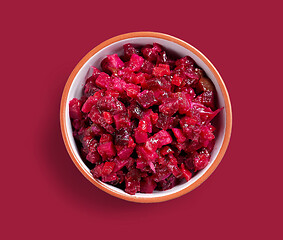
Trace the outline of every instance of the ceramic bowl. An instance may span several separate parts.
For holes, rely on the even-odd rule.
[[[227,148],[230,139],[232,124],[232,116],[230,100],[226,87],[220,75],[210,61],[198,50],[189,44],[175,37],[165,34],[154,32],[133,32],[114,37],[101,43],[89,52],[76,66],[69,77],[64,89],[61,102],[60,113],[60,121],[62,134],[66,148],[75,165],[86,178],[97,187],[106,192],[114,196],[125,200],[144,203],[165,201],[176,198],[190,192],[206,180],[216,168],[222,159]],[[151,44],[155,42],[160,44],[167,50],[180,57],[189,56],[193,58],[199,67],[203,69],[214,84],[217,92],[217,97],[218,107],[223,109],[217,117],[217,122],[216,143],[211,155],[211,159],[208,165],[187,182],[182,183],[169,190],[163,191],[155,191],[150,194],[138,193],[134,195],[130,195],[122,190],[93,178],[92,174],[81,158],[79,152],[72,134],[72,128],[69,113],[69,101],[75,97],[80,98],[82,94],[82,90],[91,65],[99,68],[102,60],[108,55],[115,53],[119,55],[123,55],[123,44],[130,43],[136,45],[142,45]]]

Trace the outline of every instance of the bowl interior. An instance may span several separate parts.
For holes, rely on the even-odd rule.
[[[90,67],[94,66],[100,69],[100,62],[108,55],[116,53],[119,55],[123,55],[123,44],[130,43],[137,46],[141,46],[147,44],[151,44],[155,42],[160,44],[170,53],[182,58],[187,55],[193,58],[197,64],[199,66],[203,69],[214,84],[217,92],[218,109],[225,106],[223,94],[216,78],[210,69],[201,59],[201,58],[188,49],[174,42],[163,39],[152,37],[136,37],[134,38],[126,39],[115,42],[107,46],[89,58],[87,62],[80,68],[71,85],[67,96],[65,116],[66,121],[67,137],[71,145],[72,150],[78,163],[85,172],[87,174],[92,178],[90,171],[81,158],[79,152],[72,134],[72,128],[69,113],[69,101],[75,97],[79,99],[82,95],[83,87],[86,79],[91,73]],[[184,182],[167,191],[155,191],[151,194],[138,193],[130,197],[137,198],[150,198],[161,197],[173,194],[188,187],[195,182],[210,168],[219,152],[224,139],[226,126],[226,112],[222,110],[215,119],[217,124],[216,137],[216,141],[215,146],[211,154],[211,159],[208,165],[188,182]],[[122,190],[110,185],[104,183],[98,180],[106,188],[121,195],[130,196]]]

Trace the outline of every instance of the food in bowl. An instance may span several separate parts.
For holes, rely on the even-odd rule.
[[[155,190],[163,191],[172,188],[184,180],[188,181],[208,164],[215,140],[215,128],[211,122],[221,109],[216,109],[215,96],[216,92],[214,86],[202,69],[197,66],[193,59],[188,56],[177,59],[169,54],[161,45],[154,43],[140,47],[129,44],[124,44],[124,55],[120,57],[116,54],[108,55],[101,63],[101,70],[91,67],[92,73],[86,80],[81,99],[73,98],[69,104],[69,112],[72,124],[74,136],[82,158],[91,171],[93,177],[102,181],[120,188],[132,195],[138,192],[145,193],[151,193]]]

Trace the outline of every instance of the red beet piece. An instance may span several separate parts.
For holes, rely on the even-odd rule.
[[[188,171],[185,167],[183,162],[181,165],[181,170],[185,179],[187,180],[185,181],[189,181],[191,179],[192,175],[192,174],[189,170]]]
[[[140,191],[140,179],[141,181],[140,172],[136,169],[132,169],[134,170],[130,171],[126,174],[125,181],[125,192],[130,193],[128,194],[134,195],[135,193]]]
[[[161,148],[160,152],[162,156],[168,155],[168,154],[172,153],[173,155],[174,151],[168,146],[165,146]]]
[[[141,51],[143,55],[148,61],[153,62],[157,60],[158,52],[159,54],[162,50],[162,47],[158,44],[157,43],[153,43],[153,46],[149,45],[147,45],[141,49]]]
[[[166,115],[171,116],[177,112],[179,108],[179,103],[177,98],[168,98],[163,101],[163,102],[164,103],[159,106],[159,112],[160,112]]]
[[[115,134],[115,145],[118,146],[116,145],[122,146],[129,145],[130,138],[132,141],[132,138],[130,136],[130,132],[129,130],[125,128],[120,128],[122,129],[116,129]],[[131,147],[134,145],[130,146]]]
[[[105,97],[101,97],[97,102],[97,108],[101,111],[107,111],[113,114],[117,114],[122,112],[126,112],[126,108],[124,104],[116,98],[111,96],[103,96]]]
[[[111,142],[113,141],[113,136],[110,134],[102,134],[100,138],[99,144],[100,143],[101,144]]]
[[[112,81],[112,80],[109,76],[109,75],[103,72],[98,76],[98,77],[95,82],[98,87],[102,88],[107,89],[110,84]]]
[[[110,87],[109,85],[109,89],[111,89],[119,93],[123,93],[126,86],[126,82],[123,80],[117,77],[115,77],[112,81],[112,83]]]
[[[94,152],[89,152],[86,157],[87,160],[92,163],[92,164],[97,163],[101,161],[101,157],[98,153],[97,151],[92,151]]]
[[[147,110],[143,113],[143,117],[142,118],[139,122],[138,128],[136,129],[139,129],[141,131],[151,133],[152,131],[152,125],[151,116],[153,113],[151,109],[148,110]]]
[[[153,68],[154,68],[154,64],[147,60],[145,60],[141,68],[141,70],[143,73],[152,74]]]
[[[76,98],[75,98],[71,100],[69,104],[69,114],[71,119],[81,119],[82,117],[81,108],[82,102]]]
[[[128,66],[131,70],[132,71],[136,72],[140,70],[143,64],[144,60],[141,56],[139,56],[136,54],[132,54],[129,62],[129,66]]]
[[[124,159],[128,159],[130,157],[134,150],[134,147],[124,147],[118,151],[117,154],[119,158],[123,160]]]
[[[152,106],[157,103],[157,100],[155,99],[154,92],[151,90],[145,90],[143,91],[137,95],[137,100],[139,104],[141,104],[142,107],[147,108],[151,107]]]
[[[198,102],[202,104],[207,107],[212,108],[210,109],[215,109],[215,97],[213,91],[205,91],[194,100],[196,102]]]
[[[156,167],[156,172],[157,173],[153,174],[153,179],[155,182],[159,182],[166,179],[167,178],[171,175],[171,171],[169,170],[167,166],[162,166],[160,165]]]
[[[205,168],[208,164],[210,156],[210,155],[206,149],[202,150],[199,154],[195,154],[193,161],[194,167],[195,167],[195,171],[201,170],[201,169]]]
[[[133,44],[127,43],[129,44],[125,44],[123,45],[124,51],[124,56],[125,60],[130,60],[130,59],[133,54],[137,54],[137,50],[131,45]]]
[[[145,148],[150,152],[152,152],[156,151],[156,150],[164,145],[170,144],[172,142],[172,138],[168,132],[164,130],[162,130],[160,131],[149,138],[145,144]]]
[[[166,130],[170,128],[174,127],[175,123],[175,119],[177,118],[171,117],[162,113],[161,112],[158,116],[158,121],[157,119],[156,127],[161,129]]]
[[[94,167],[91,171],[91,172],[94,177],[94,178],[98,178],[102,176],[102,172],[104,164],[105,163],[101,163],[101,164],[95,166],[97,167]]]
[[[176,128],[172,128],[172,130],[176,138],[179,143],[182,143],[186,141],[186,138],[180,129]]]
[[[148,137],[148,136],[147,132],[142,131],[138,129],[136,129],[135,132],[135,137],[136,143],[145,143],[147,141]]]
[[[94,105],[96,105],[98,101],[98,99],[102,97],[103,96],[103,92],[99,91],[94,94],[94,95],[89,97],[86,101],[82,107],[82,112],[87,113],[89,113]]]
[[[114,170],[115,164],[115,162],[105,162],[102,170],[102,176],[106,176],[110,174]]]
[[[141,87],[137,85],[130,83],[128,84],[126,84],[125,89],[127,93],[128,96],[132,98],[136,98],[138,94],[139,92],[140,94]]]
[[[156,187],[157,185],[155,181],[154,181],[152,177],[148,176],[150,177],[146,177],[141,180],[140,185],[140,192],[145,193],[152,193]]]
[[[172,84],[177,85],[175,86],[180,86],[183,80],[183,78],[179,76],[177,75],[179,74],[174,74],[173,78],[172,79]]]
[[[101,66],[103,71],[109,73],[116,73],[120,68],[124,67],[124,62],[119,58],[117,54],[112,54],[114,55],[109,55],[102,61]]]
[[[114,115],[114,120],[116,128],[117,129],[125,128],[128,129],[130,128],[131,124],[130,120],[128,116],[122,113],[121,113]]]
[[[158,183],[158,188],[163,191],[170,189],[177,185],[177,179],[174,175],[170,175],[167,179],[163,180]]]
[[[195,65],[195,61],[190,57],[189,56],[185,56],[185,57],[179,59],[175,62],[176,66],[185,65],[183,66],[192,67]]]
[[[182,173],[178,166],[177,160],[173,155],[171,152],[168,156],[169,158],[169,160],[167,164],[168,169],[169,169],[176,178],[180,178],[182,175]]]
[[[100,144],[97,148],[98,153],[101,155],[104,160],[108,159],[115,156],[116,154],[116,152],[113,142],[105,142],[107,143]]]
[[[153,70],[152,74],[157,77],[161,77],[165,75],[170,75],[170,66],[166,64],[159,64],[158,67],[154,67]]]
[[[109,175],[103,176],[102,177],[102,181],[105,182],[111,182],[119,180],[118,179],[118,177],[116,173],[110,173]]]
[[[112,124],[113,123],[113,119],[110,113],[108,112],[103,112],[103,116],[107,124]]]
[[[172,87],[170,81],[163,77],[154,77],[156,78],[151,78],[145,81],[144,84],[143,88],[154,90],[163,90],[167,92],[170,92]]]
[[[121,170],[123,167],[127,165],[128,162],[129,164],[130,158],[126,159],[121,159],[118,157],[117,156],[114,160],[115,164],[115,166],[113,170],[113,172],[117,172]]]
[[[136,151],[137,153],[139,158],[142,158],[149,162],[153,162],[158,158],[158,154],[154,151],[149,151],[149,150],[144,147],[146,146],[138,145],[137,144]]]

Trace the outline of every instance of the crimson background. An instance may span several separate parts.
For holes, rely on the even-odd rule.
[[[0,10],[1,34],[1,179],[1,228],[0,235],[2,239],[84,239],[88,238],[121,239],[282,239],[282,181],[281,170],[283,166],[282,147],[282,99],[282,5],[279,0],[261,1],[154,1],[65,1],[53,1],[2,1]],[[140,204],[127,202],[113,197],[96,188],[84,178],[74,165],[66,152],[61,136],[59,122],[59,104],[64,85],[73,68],[86,53],[106,39],[126,32],[147,30],[167,33],[185,40],[203,52],[213,63],[222,75],[230,94],[233,110],[233,130],[230,144],[225,156],[216,171],[199,187],[190,193],[177,199],[157,204]]]

